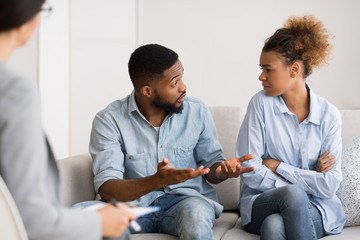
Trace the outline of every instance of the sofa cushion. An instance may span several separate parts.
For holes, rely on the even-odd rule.
[[[360,168],[360,136],[353,140],[350,144],[345,147],[343,151],[342,162],[342,166],[343,180],[339,188],[337,194],[341,201],[342,202],[347,219],[345,226],[353,226],[360,225]]]

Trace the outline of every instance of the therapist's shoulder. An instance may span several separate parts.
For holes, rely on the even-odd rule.
[[[23,116],[25,113],[32,114],[40,114],[40,99],[38,89],[35,82],[20,75],[14,72],[10,69],[5,66],[0,66],[0,99],[1,103],[0,108],[5,108],[0,111],[7,114],[1,114],[1,115],[9,117],[12,115],[16,116],[18,114],[23,113]]]

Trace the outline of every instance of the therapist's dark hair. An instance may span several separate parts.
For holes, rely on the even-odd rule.
[[[156,44],[148,44],[138,48],[132,53],[128,64],[128,68],[129,74],[135,90],[137,91],[141,89],[141,87],[151,85],[155,81],[162,78],[164,71],[172,67],[178,60],[178,54],[172,50],[163,46]]]
[[[325,63],[327,63],[332,47],[329,42],[330,35],[328,33],[322,22],[318,20],[313,16],[309,15],[302,17],[290,17],[285,23],[283,28],[278,29],[271,37],[266,40],[262,51],[265,52],[275,51],[286,65],[290,65],[297,61],[301,62],[304,65],[303,78],[308,77],[312,72],[313,67],[318,67]]]
[[[45,1],[46,0],[0,0],[0,32],[6,31],[20,26],[32,19],[40,10]]]

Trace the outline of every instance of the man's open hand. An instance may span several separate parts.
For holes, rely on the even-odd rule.
[[[155,174],[158,178],[162,187],[166,187],[166,186],[180,183],[190,179],[192,179],[209,173],[210,169],[209,168],[205,168],[202,166],[195,170],[191,168],[183,169],[178,169],[172,168],[168,165],[169,161],[167,158],[164,158],[162,162],[158,164],[158,172]]]
[[[248,160],[253,159],[253,155],[249,154],[239,158],[231,158],[225,161],[220,163],[219,167],[216,170],[216,177],[219,179],[235,178],[239,176],[240,174],[253,171],[255,167],[242,167],[241,163]]]

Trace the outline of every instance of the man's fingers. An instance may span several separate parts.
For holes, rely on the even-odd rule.
[[[158,169],[164,168],[164,167],[168,166],[169,160],[166,158],[164,158],[162,162],[158,163]]]
[[[245,173],[253,171],[255,168],[253,167],[241,167],[240,173],[243,174],[241,173]]]
[[[246,154],[248,155],[245,155],[239,158],[237,158],[239,163],[241,163],[245,161],[253,159],[255,157],[251,154]]]

